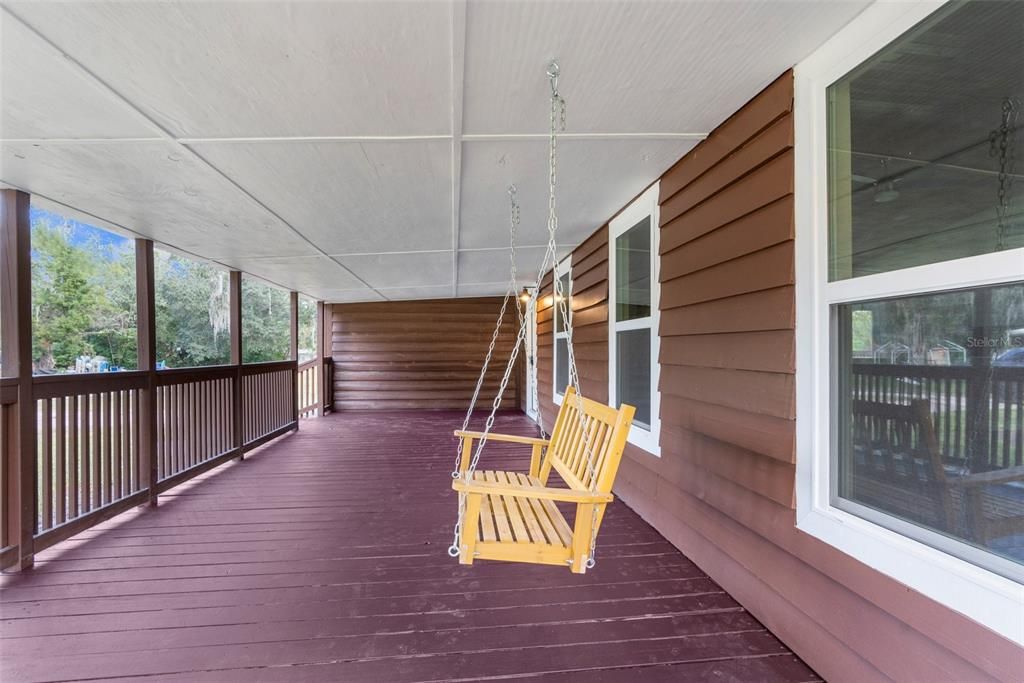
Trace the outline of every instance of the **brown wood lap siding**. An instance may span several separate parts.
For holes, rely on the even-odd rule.
[[[334,389],[335,410],[465,409],[469,402],[492,335],[502,297],[370,303],[334,304],[330,306],[331,338],[331,355],[334,365]],[[516,315],[510,307],[477,407],[488,410],[496,392],[516,335]],[[520,370],[515,372],[504,397],[507,407],[514,408],[520,392]]]
[[[788,72],[758,95],[662,176],[660,188],[662,456],[658,458],[632,446],[627,448],[615,489],[618,495],[738,599],[822,675],[833,680],[1010,680],[1022,655],[1016,647],[973,622],[910,590],[795,528],[795,416],[792,75]],[[607,227],[602,227],[573,253],[574,309],[588,324],[577,334],[583,390],[597,400],[607,399]],[[554,414],[551,395],[550,275],[539,310],[539,385],[546,418]]]

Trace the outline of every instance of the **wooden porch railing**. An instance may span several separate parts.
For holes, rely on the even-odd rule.
[[[968,465],[975,471],[998,469],[1024,465],[1024,367],[993,367],[980,370],[969,366],[933,366],[874,364],[854,364],[852,381],[852,398],[875,402],[906,404],[917,398],[930,401],[932,417],[941,451],[947,461]]]
[[[233,385],[237,378],[237,368],[232,366],[167,370],[158,372],[156,386],[156,453],[158,489],[162,491],[216,464],[239,454],[238,444],[234,444],[232,424],[234,419],[232,405]]]
[[[157,503],[159,494],[206,471],[299,427],[299,416],[313,416],[330,407],[328,386],[333,377],[331,361],[324,359],[325,305],[317,301],[317,361],[299,366],[296,360],[243,364],[241,272],[230,271],[230,365],[157,371],[153,241],[136,239],[136,303],[138,371],[76,375],[33,376],[29,196],[21,191],[0,189],[0,332],[3,336],[0,378],[0,568],[32,566],[35,553],[131,507]],[[298,292],[291,292],[289,357],[298,355]]]
[[[297,407],[294,391],[297,369],[295,360],[242,366],[243,418],[243,442],[246,448],[253,448],[295,427],[297,423]]]
[[[82,528],[145,500],[148,481],[143,478],[140,465],[139,416],[140,392],[147,386],[147,372],[127,372],[97,376],[51,376],[32,378],[33,396],[36,421],[36,550],[45,548]]]
[[[298,412],[300,418],[308,418],[316,416],[322,389],[320,385],[320,379],[322,372],[322,364],[316,359],[304,362],[298,366]]]
[[[11,489],[11,467],[15,450],[14,436],[17,411],[18,379],[14,378],[0,378],[0,568],[11,566],[17,561],[17,541],[15,531],[12,527],[11,512],[10,508],[12,503],[9,493]]]

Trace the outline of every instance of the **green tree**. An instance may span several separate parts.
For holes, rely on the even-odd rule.
[[[228,363],[230,359],[229,296],[228,273],[208,264],[181,257],[162,250],[155,250],[157,357],[171,367],[201,366]]]
[[[92,326],[92,312],[95,301],[104,294],[95,283],[96,263],[87,253],[69,243],[69,226],[52,226],[39,220],[32,227],[33,259],[32,264],[33,312],[33,355],[37,370],[48,371],[73,365],[77,356],[94,353],[88,334]]]
[[[250,363],[288,359],[290,335],[289,328],[290,308],[289,295],[286,291],[267,285],[248,277],[243,277],[242,283],[243,351],[243,362]]]

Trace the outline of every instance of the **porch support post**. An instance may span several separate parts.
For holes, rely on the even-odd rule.
[[[31,230],[29,214],[30,195],[15,189],[0,190],[0,256],[3,260],[3,283],[0,307],[3,341],[2,376],[16,378],[17,403],[12,418],[13,426],[11,447],[5,454],[7,458],[5,482],[8,486],[7,496],[8,540],[11,545],[18,544],[16,567],[20,569],[32,568],[34,561],[34,538],[37,520],[36,414],[32,388],[31,258],[30,245]]]
[[[289,357],[295,364],[292,370],[292,413],[295,429],[298,429],[299,418],[298,413],[298,405],[299,401],[298,392],[298,315],[299,297],[298,292],[292,290],[289,294],[290,311],[289,314],[289,332],[290,336],[289,345]]]
[[[324,333],[325,307],[323,301],[316,301],[316,336],[315,340],[316,348],[316,358],[317,398],[316,413],[317,417],[323,417],[325,412],[326,370],[324,360]]]
[[[232,385],[232,412],[233,444],[238,450],[240,460],[244,458],[243,424],[242,359],[243,348],[242,331],[242,301],[241,272],[232,270],[229,274],[230,337],[230,363],[235,366],[235,376]]]
[[[156,398],[157,385],[156,364],[155,278],[154,243],[147,239],[135,239],[136,255],[137,332],[138,368],[147,373],[146,385],[140,395],[140,465],[140,479],[145,478],[149,493],[149,505],[156,508],[158,501],[157,425]]]

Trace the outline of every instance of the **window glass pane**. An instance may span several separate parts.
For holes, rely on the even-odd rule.
[[[569,383],[568,360],[567,338],[560,338],[555,340],[555,393],[562,395]]]
[[[315,301],[299,296],[298,322],[298,361],[302,363],[316,358],[317,348],[316,344],[317,326]]]
[[[651,332],[649,328],[616,332],[616,370],[617,394],[619,402],[635,406],[636,410],[634,424],[649,430],[651,425]]]
[[[565,305],[567,314],[571,314],[571,282],[570,275],[567,271],[559,278],[562,284],[562,288],[563,296],[566,300]],[[565,321],[562,316],[561,312],[562,308],[556,293],[553,293],[552,298],[555,310],[555,326],[556,332],[565,332]]]
[[[242,340],[243,362],[248,363],[274,361],[287,359],[289,355],[290,336],[289,327],[290,310],[289,293],[243,275],[242,282]]]
[[[1024,564],[1024,351],[1024,284],[1016,284],[839,306],[837,310],[839,371],[836,398],[837,502],[851,501]]]
[[[155,271],[154,275],[156,310],[156,348],[158,368],[191,367],[230,363],[230,312],[229,275],[225,270],[159,249],[154,249]]]
[[[1019,111],[1024,104],[1024,1],[951,3],[828,88],[830,279],[838,280],[1024,246],[1023,182],[1013,182],[1024,158],[1024,115]]]
[[[33,369],[35,374],[98,372],[137,369],[135,272],[134,244],[132,240],[33,206],[30,211],[31,228]]]
[[[615,275],[616,299],[616,321],[624,321],[651,316],[651,234],[650,217],[647,217],[615,239],[616,261]]]

